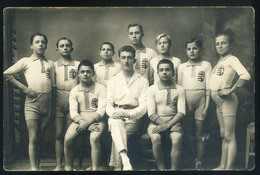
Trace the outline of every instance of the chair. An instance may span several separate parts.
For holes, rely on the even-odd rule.
[[[246,151],[245,164],[245,168],[248,169],[248,164],[249,156],[255,156],[255,122],[251,122],[248,126],[247,129],[246,144]]]

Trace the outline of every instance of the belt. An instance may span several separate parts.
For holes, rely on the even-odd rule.
[[[114,104],[113,107],[116,107],[126,109],[133,109],[137,107],[137,106],[126,105],[122,105]]]

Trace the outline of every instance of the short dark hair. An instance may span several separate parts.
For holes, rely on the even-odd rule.
[[[122,47],[118,50],[118,55],[120,59],[120,53],[125,51],[126,52],[131,52],[132,53],[134,58],[135,58],[135,54],[136,52],[134,48],[131,46],[127,45]]]
[[[104,44],[105,45],[106,44],[111,46],[111,47],[114,52],[114,45],[112,43],[108,42],[103,42],[100,47],[100,52]]]
[[[70,42],[71,46],[73,46],[73,44],[71,40],[66,37],[62,37],[59,39],[58,40],[56,43],[56,47],[58,48],[59,42],[62,40],[66,40]]]
[[[199,48],[199,49],[203,49],[202,41],[196,38],[191,38],[190,40],[185,43],[185,47],[187,48],[187,45],[191,43],[195,43]]]
[[[229,38],[229,42],[232,43],[234,42],[233,36],[234,34],[234,32],[229,28],[225,30],[224,31],[217,34],[215,38],[217,38],[219,36],[227,36]]]
[[[139,27],[139,28],[141,32],[142,33],[143,33],[143,29],[142,25],[136,23],[132,23],[128,25],[128,27],[127,32],[128,32],[130,27],[135,27],[135,26]]]
[[[36,36],[40,36],[44,37],[44,38],[46,42],[47,45],[48,41],[47,36],[41,33],[35,33],[31,35],[30,39],[30,43],[32,46],[33,42],[33,41]]]
[[[81,66],[89,66],[93,71],[94,73],[94,67],[93,63],[89,60],[85,59],[86,60],[82,60],[78,66],[78,71],[79,71]]]
[[[174,74],[174,66],[173,62],[167,59],[163,59],[159,61],[157,65],[157,71],[159,71],[159,65],[162,64],[168,64],[172,70]]]

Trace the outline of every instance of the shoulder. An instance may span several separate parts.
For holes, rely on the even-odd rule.
[[[78,90],[78,88],[80,84],[77,85],[71,89],[70,93],[73,94],[71,93],[76,93]]]
[[[181,85],[177,84],[174,85],[176,85],[176,89],[180,91],[184,91],[184,89]]]
[[[105,86],[99,83],[95,82],[95,87],[100,90],[104,90],[105,88]]]
[[[187,62],[186,62],[184,63],[183,63],[179,65],[179,69],[183,69],[185,66],[186,68]]]
[[[202,65],[204,65],[208,67],[209,66],[211,66],[211,63],[207,61],[203,60],[202,61]]]
[[[121,64],[115,61],[114,62],[115,67],[120,67],[121,69]]]
[[[144,47],[146,48],[146,52],[153,55],[157,55],[156,51],[153,49],[148,47]]]
[[[154,92],[157,88],[158,89],[157,83],[152,85],[148,88],[149,93],[150,92]]]

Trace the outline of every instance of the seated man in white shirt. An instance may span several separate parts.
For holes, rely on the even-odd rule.
[[[146,98],[146,92],[148,88],[148,80],[135,71],[133,67],[136,61],[135,56],[135,51],[133,47],[129,46],[124,46],[118,50],[119,60],[121,64],[122,71],[110,79],[107,84],[107,104],[106,111],[109,117],[108,123],[112,138],[113,141],[112,146],[110,161],[110,166],[116,167],[117,170],[121,170],[123,164],[123,170],[133,170],[131,163],[127,154],[127,140],[128,136],[138,132],[140,121],[139,119],[142,118],[147,111]]]

